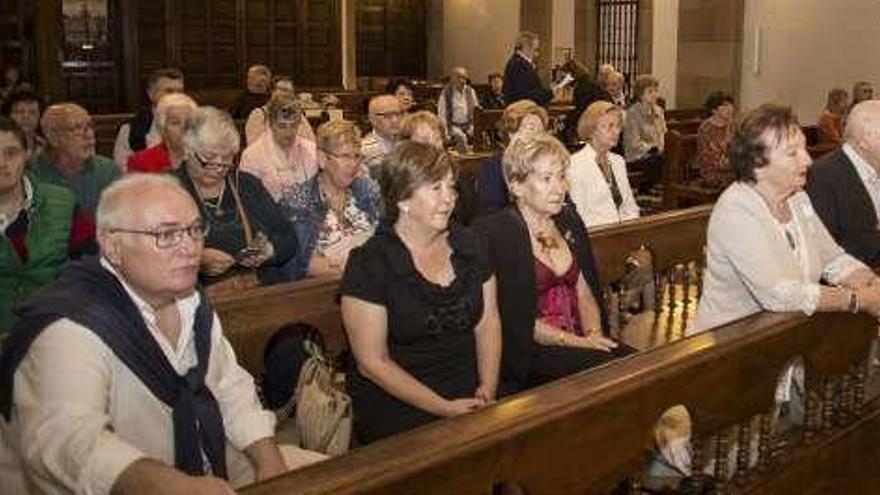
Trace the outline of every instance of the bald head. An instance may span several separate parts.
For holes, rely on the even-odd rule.
[[[41,122],[41,127],[52,149],[56,154],[56,159],[69,160],[75,163],[81,163],[95,155],[95,138],[91,116],[84,108],[74,103],[67,102],[49,106],[42,115]]]
[[[45,110],[41,118],[41,127],[46,136],[50,137],[64,131],[71,121],[84,117],[88,118],[89,114],[85,109],[76,103],[67,102],[51,105]]]
[[[855,148],[861,157],[880,170],[880,100],[867,100],[855,105],[849,112],[844,133],[846,142]]]
[[[400,126],[402,114],[402,106],[399,99],[393,95],[378,95],[370,100],[368,109],[370,122],[374,131],[385,139],[396,139],[400,131]]]
[[[459,90],[464,87],[468,80],[468,73],[466,69],[461,66],[457,66],[452,69],[450,75],[450,83]]]

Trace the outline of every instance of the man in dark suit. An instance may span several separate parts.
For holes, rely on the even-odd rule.
[[[872,267],[880,267],[880,226],[878,222],[878,210],[880,206],[880,101],[870,99],[853,107],[847,119],[843,146],[821,157],[811,167],[807,190],[816,211],[835,240],[849,253]]]
[[[515,52],[508,61],[505,68],[503,87],[504,99],[507,104],[524,99],[529,99],[542,106],[546,105],[553,99],[553,92],[543,86],[535,68],[535,61],[539,54],[539,39],[536,33],[524,31],[517,36],[514,46]]]

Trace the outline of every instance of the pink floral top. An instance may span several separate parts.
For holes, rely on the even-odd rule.
[[[298,136],[290,149],[284,150],[276,143],[271,131],[264,133],[244,150],[241,159],[241,169],[259,178],[274,200],[278,202],[284,190],[295,184],[304,182],[311,178],[317,171],[317,164],[316,145],[314,141]]]

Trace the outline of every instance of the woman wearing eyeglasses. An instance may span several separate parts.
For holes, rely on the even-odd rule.
[[[370,178],[361,176],[360,157],[360,134],[356,124],[346,120],[336,120],[324,123],[317,130],[319,172],[306,182],[292,186],[283,192],[280,201],[295,229],[299,243],[298,255],[291,261],[293,277],[297,279],[304,276],[341,275],[350,251],[365,242],[373,234],[381,213],[381,200],[378,187]]]
[[[215,285],[214,289],[247,287],[257,283],[268,284],[286,280],[281,268],[297,251],[296,236],[269,194],[257,178],[246,172],[237,170],[235,160],[240,144],[240,135],[228,114],[212,107],[201,107],[195,111],[183,139],[187,156],[183,166],[174,172],[196,201],[209,230],[205,242],[201,265],[202,282],[208,285]]]
[[[293,95],[275,92],[266,107],[270,132],[266,132],[244,150],[241,159],[241,170],[252,174],[261,180],[265,188],[276,202],[280,199],[284,190],[298,184],[305,182],[314,176],[317,171],[316,145],[314,141],[298,135],[303,110]]]

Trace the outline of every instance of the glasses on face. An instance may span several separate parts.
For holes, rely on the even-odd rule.
[[[336,153],[323,148],[320,150],[329,156],[341,161],[358,162],[361,160],[362,155],[356,152],[352,153]]]
[[[400,111],[387,111],[385,112],[377,112],[373,114],[376,116],[385,119],[389,119],[400,118],[404,112]]]
[[[80,136],[86,135],[94,131],[94,126],[92,120],[87,120],[80,122],[74,123],[68,126],[64,131],[70,134]]]
[[[215,170],[219,172],[224,172],[235,167],[237,163],[236,157],[230,162],[217,161],[217,159],[205,159],[198,153],[194,152],[193,155],[202,167],[207,170]]]
[[[111,229],[111,232],[118,233],[136,234],[150,236],[154,238],[157,249],[168,249],[176,246],[183,242],[186,237],[197,243],[202,242],[207,236],[211,227],[201,219],[200,219],[189,226],[177,228],[165,228],[153,230],[117,229]]]

